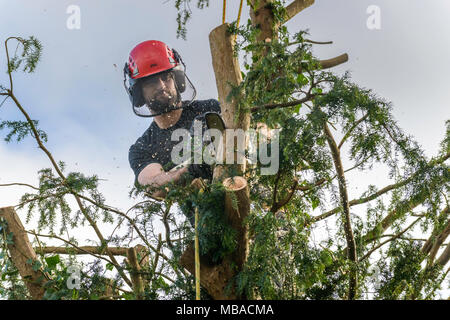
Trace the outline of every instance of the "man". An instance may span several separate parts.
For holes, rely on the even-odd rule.
[[[139,43],[130,53],[129,60],[124,69],[124,84],[131,101],[134,113],[139,116],[146,117],[155,117],[150,126],[129,150],[129,161],[135,175],[135,184],[143,186],[160,187],[172,182],[181,182],[182,178],[188,173],[194,178],[200,177],[210,179],[212,175],[211,166],[204,164],[191,164],[176,170],[175,165],[171,160],[171,152],[173,148],[180,141],[171,141],[172,133],[179,128],[189,130],[195,118],[207,112],[215,112],[220,113],[220,106],[218,101],[214,99],[199,101],[195,99],[196,92],[191,82],[185,73],[185,66],[179,54],[162,42],[154,40]],[[167,192],[161,189],[151,194],[153,198],[164,198]],[[127,88],[126,81],[127,76],[129,80],[129,85]]]

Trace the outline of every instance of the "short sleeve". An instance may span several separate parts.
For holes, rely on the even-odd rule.
[[[221,109],[219,101],[215,99],[208,99],[210,100],[206,100],[205,107],[205,111],[203,112],[214,112],[221,113]]]
[[[221,113],[221,109],[219,101],[215,99],[208,99],[210,100],[205,100],[197,101],[193,109],[194,113],[194,117],[195,116],[201,115],[207,112],[212,112]]]
[[[151,157],[152,152],[150,143],[147,140],[145,134],[137,140],[136,143],[131,146],[129,150],[129,163],[135,175],[135,183],[137,180],[137,178],[141,171],[148,165],[152,163],[159,163],[157,160]]]

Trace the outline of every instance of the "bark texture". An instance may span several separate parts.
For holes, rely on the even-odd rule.
[[[37,261],[37,256],[30,242],[27,234],[18,216],[13,207],[6,207],[4,208],[0,208],[0,217],[6,220],[7,226],[6,233],[8,234],[12,233],[13,235],[12,239],[14,243],[8,244],[8,248],[13,264],[17,269],[27,288],[32,299],[37,300],[42,299],[45,292],[43,285],[47,282],[45,275],[40,270],[34,271],[31,264],[26,261]]]

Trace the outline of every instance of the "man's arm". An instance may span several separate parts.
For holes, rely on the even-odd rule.
[[[144,168],[138,175],[138,183],[143,186],[148,185],[152,187],[157,187],[162,186],[170,182],[175,182],[179,181],[183,173],[189,172],[187,166],[177,170],[165,172],[162,167],[160,163],[151,163]],[[163,198],[166,196],[166,192],[162,190],[155,191],[151,196],[155,198]]]

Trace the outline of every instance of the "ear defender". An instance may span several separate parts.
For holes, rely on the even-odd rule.
[[[173,70],[175,76],[175,80],[180,93],[184,92],[186,88],[185,77],[185,73],[181,65],[185,66],[184,62],[182,60],[180,55],[175,49],[171,49],[175,58],[175,59],[178,64]]]

